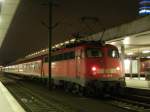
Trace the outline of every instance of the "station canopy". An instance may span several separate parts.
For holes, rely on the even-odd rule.
[[[150,36],[150,29],[149,31],[145,31],[140,33],[127,35],[128,36],[124,36],[121,38],[115,39],[107,42],[110,44],[114,44],[112,45],[118,46],[118,49],[119,47],[121,52],[121,46],[124,46],[125,50],[125,58],[128,59],[134,59],[132,60],[142,58],[146,59],[150,59],[150,40],[149,42]]]
[[[82,37],[86,37],[116,26],[120,25],[124,23],[127,23],[136,19],[139,18],[138,13],[138,0],[80,0],[53,0],[52,11],[52,41],[53,45],[71,39],[73,34],[78,32]],[[48,0],[0,0],[0,40],[0,46],[1,44],[0,53],[0,64],[7,64],[14,61],[19,58],[22,58],[27,55],[31,53],[48,47],[48,39],[49,25],[48,27],[49,19],[49,9]],[[101,39],[101,36],[97,37]]]

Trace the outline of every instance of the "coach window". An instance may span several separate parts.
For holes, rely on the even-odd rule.
[[[59,55],[55,55],[55,61],[58,61],[59,59]]]
[[[64,56],[64,60],[68,59],[68,55],[69,54],[65,53],[62,55]]]
[[[75,52],[70,52],[69,55],[69,59],[71,59],[75,58]]]
[[[64,60],[64,54],[60,54],[60,60]]]
[[[58,55],[55,55],[55,61],[59,60],[58,59]]]
[[[108,57],[109,56],[113,58],[119,58],[119,53],[117,49],[109,49],[108,53]]]
[[[58,54],[58,60],[59,62],[62,58],[61,54]]]
[[[102,51],[98,48],[88,48],[86,51],[87,58],[88,57],[102,57],[103,56]]]
[[[44,62],[48,62],[48,57],[44,57]]]
[[[55,56],[53,56],[55,55],[51,56],[51,60],[54,61],[55,61]],[[48,63],[48,60],[47,61]]]

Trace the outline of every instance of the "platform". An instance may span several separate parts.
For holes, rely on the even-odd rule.
[[[0,112],[25,112],[25,111],[21,106],[11,94],[4,85],[0,82]]]
[[[126,86],[128,87],[142,89],[149,89],[150,91],[150,80],[146,80],[145,78],[132,78],[126,77],[125,81],[126,79]]]

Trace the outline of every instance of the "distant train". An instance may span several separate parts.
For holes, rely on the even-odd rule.
[[[56,85],[60,85],[68,89],[75,89],[79,91],[94,92],[110,91],[115,89],[116,90],[125,86],[125,81],[124,77],[122,73],[122,65],[120,59],[118,50],[115,46],[107,44],[101,44],[100,42],[96,41],[80,41],[82,42],[67,43],[67,41],[65,45],[62,44],[58,45],[54,48],[53,49],[51,58],[52,62],[52,67],[51,65],[53,84]],[[42,79],[44,79],[48,78],[48,54],[46,50],[41,50],[43,51],[35,53],[31,55],[30,55],[22,60],[16,61],[13,65],[7,66],[3,68],[3,71],[31,77],[38,77]]]

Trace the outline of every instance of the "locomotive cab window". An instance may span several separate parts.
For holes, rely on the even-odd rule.
[[[102,57],[103,55],[101,50],[99,49],[101,48],[88,48],[86,51],[87,58],[88,57]]]
[[[52,59],[53,63],[55,61],[60,61],[65,60],[74,59],[75,57],[75,52],[73,51],[69,52],[68,52],[60,54],[54,55],[53,54]]]
[[[119,58],[119,53],[117,49],[109,49],[108,54],[109,57],[115,58]]]

